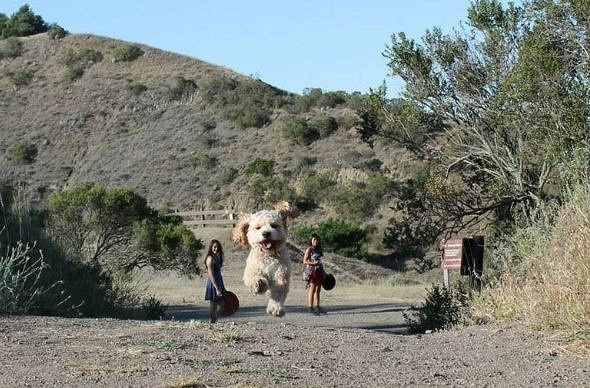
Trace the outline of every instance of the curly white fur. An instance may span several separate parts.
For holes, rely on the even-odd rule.
[[[251,214],[241,214],[233,232],[234,242],[243,245],[249,245],[250,249],[243,277],[244,283],[253,294],[269,293],[269,299],[267,307],[267,313],[274,316],[283,316],[285,312],[284,305],[289,289],[291,265],[285,245],[287,234],[287,217],[294,217],[298,214],[297,210],[284,201],[276,205],[275,210],[264,210]]]

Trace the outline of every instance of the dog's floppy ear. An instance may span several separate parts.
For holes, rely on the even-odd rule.
[[[298,209],[287,202],[285,201],[281,201],[275,205],[275,209],[279,214],[283,220],[284,222],[288,216],[292,218],[297,217],[300,213]]]
[[[250,214],[245,214],[243,213],[239,215],[238,221],[236,225],[233,230],[232,236],[233,240],[236,244],[244,245],[248,245],[247,232],[249,225],[250,218]]]

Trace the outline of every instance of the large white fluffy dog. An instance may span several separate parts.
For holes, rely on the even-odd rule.
[[[251,214],[241,214],[233,231],[234,242],[243,245],[249,245],[250,249],[243,277],[244,283],[254,295],[266,293],[270,296],[267,307],[267,313],[274,316],[281,316],[285,314],[284,305],[289,289],[291,265],[285,245],[287,234],[287,218],[297,216],[298,211],[286,202],[281,202],[276,205],[275,210],[264,210]]]

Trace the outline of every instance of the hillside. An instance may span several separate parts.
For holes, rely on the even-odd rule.
[[[211,102],[211,85],[225,79],[239,82],[256,82],[250,78],[202,61],[138,45],[145,54],[130,62],[116,62],[113,58],[114,52],[123,42],[87,35],[70,35],[60,40],[51,40],[46,34],[19,39],[23,44],[23,53],[15,58],[5,58],[0,63],[0,175],[14,181],[24,182],[37,193],[37,199],[43,199],[53,190],[76,183],[97,182],[109,187],[126,186],[134,188],[157,207],[189,208],[201,203],[235,204],[239,207],[244,201],[240,199],[249,180],[240,171],[257,157],[274,160],[277,174],[287,176],[294,173],[304,157],[317,157],[316,169],[330,167],[349,168],[374,159],[379,159],[384,171],[395,162],[395,171],[399,172],[398,151],[382,148],[371,150],[359,140],[354,127],[355,113],[347,108],[324,109],[307,112],[307,116],[332,115],[340,121],[339,129],[329,137],[315,142],[308,147],[294,144],[281,137],[281,126],[290,113],[284,109],[269,105],[270,122],[260,128],[239,128],[234,121],[227,119],[219,105]],[[70,80],[64,58],[69,48],[76,54],[91,49],[102,53],[103,59],[88,66],[78,79]],[[33,164],[20,165],[9,160],[8,151],[18,143],[36,146],[37,154]],[[175,76],[194,82],[197,91],[174,101],[168,96],[175,83]],[[238,170],[237,177],[231,184],[221,183],[219,175],[231,168]],[[204,167],[196,165],[195,158],[205,151],[212,161]],[[266,85],[280,99],[287,100],[292,95]],[[146,89],[141,92],[134,92],[133,85]],[[28,82],[18,81],[28,75]]]

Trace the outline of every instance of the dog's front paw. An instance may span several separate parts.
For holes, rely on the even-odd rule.
[[[281,317],[285,315],[285,311],[283,307],[279,304],[274,301],[270,300],[268,304],[267,309],[267,313],[270,315],[277,317]]]
[[[250,292],[254,294],[261,294],[267,291],[269,286],[267,280],[263,279],[264,278],[260,278],[253,281],[250,286]]]

